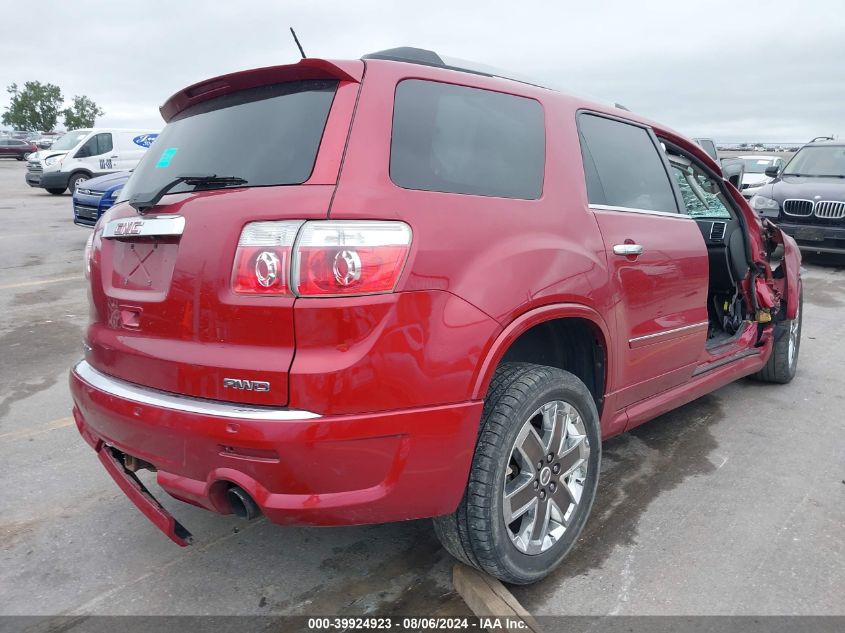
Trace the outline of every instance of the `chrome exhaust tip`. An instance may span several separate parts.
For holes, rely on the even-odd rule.
[[[238,517],[248,521],[256,518],[261,515],[261,510],[248,493],[238,486],[231,486],[226,493],[226,498],[233,514]]]

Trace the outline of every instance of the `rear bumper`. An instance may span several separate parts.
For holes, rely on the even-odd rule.
[[[845,254],[845,226],[802,225],[778,222],[777,226],[785,233],[793,237],[801,250],[812,252],[824,252]],[[811,233],[814,239],[805,239]]]
[[[155,465],[158,484],[175,498],[224,514],[230,512],[225,492],[233,483],[248,492],[271,521],[281,524],[333,525],[379,523],[436,516],[454,511],[464,491],[483,403],[479,401],[356,415],[320,416],[309,412],[256,407],[183,397],[141,387],[101,374],[82,361],[69,374],[75,421],[82,436],[100,455],[113,456],[109,446]],[[109,470],[133,502],[173,539],[173,524],[157,515],[147,499],[132,492]]]

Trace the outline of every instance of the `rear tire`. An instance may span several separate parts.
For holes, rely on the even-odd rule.
[[[756,379],[765,382],[781,384],[789,383],[794,377],[796,373],[800,346],[803,312],[803,288],[799,292],[799,301],[798,312],[794,320],[783,320],[776,323],[774,327],[774,342],[772,352],[765,366],[752,377]]]
[[[65,193],[66,189],[67,188],[47,188],[46,191],[51,194],[56,195],[61,195]]]
[[[592,505],[598,481],[601,452],[599,419],[594,400],[584,383],[568,372],[555,368],[525,363],[502,363],[496,371],[486,398],[467,488],[454,514],[433,518],[435,532],[444,548],[459,560],[508,583],[529,584],[542,579],[559,565],[571,548],[584,527]]]

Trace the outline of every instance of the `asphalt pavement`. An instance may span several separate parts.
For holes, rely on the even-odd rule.
[[[277,527],[262,519],[250,523],[210,513],[168,498],[147,474],[144,482],[195,536],[195,545],[182,549],[171,543],[138,512],[113,483],[72,423],[66,373],[82,353],[81,340],[88,309],[81,259],[89,229],[73,226],[70,195],[56,196],[24,185],[24,162],[0,160],[0,479],[0,615],[179,614],[263,614],[324,615],[469,613],[450,583],[451,558],[437,545],[428,520],[369,527],[317,528]],[[533,614],[845,614],[845,320],[845,260],[815,258],[805,264],[805,318],[798,377],[787,387],[742,380],[607,443],[598,499],[584,535],[564,565],[545,582],[512,591]]]

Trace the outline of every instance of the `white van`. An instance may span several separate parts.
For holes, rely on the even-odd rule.
[[[26,181],[30,186],[43,188],[52,194],[63,194],[68,188],[72,191],[82,182],[91,178],[113,172],[132,170],[159,134],[157,130],[137,129],[94,128],[69,131],[47,149],[30,156],[27,167]]]

